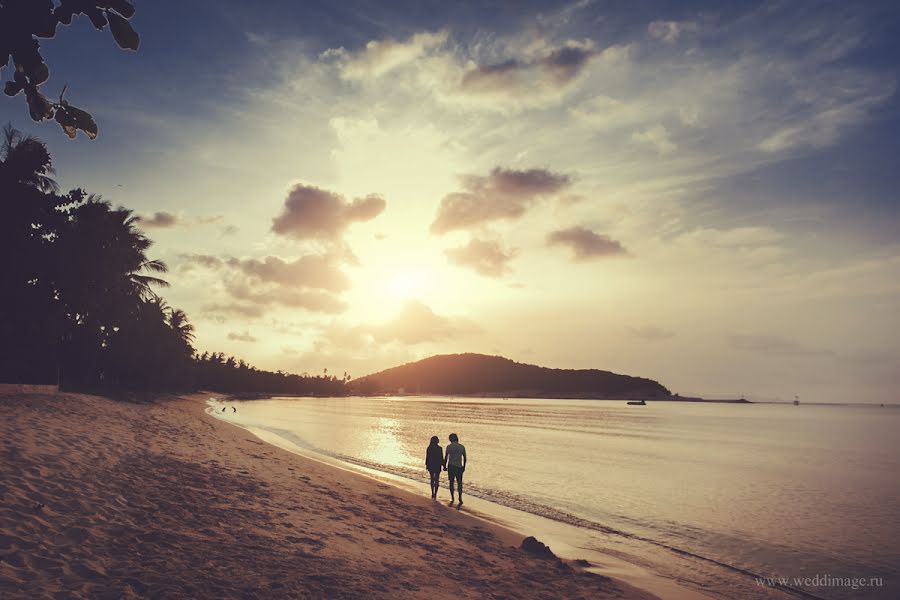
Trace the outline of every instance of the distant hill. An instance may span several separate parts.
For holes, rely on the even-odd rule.
[[[477,395],[525,397],[617,398],[667,398],[671,395],[669,390],[656,381],[592,369],[586,370],[554,369],[519,363],[503,357],[469,353],[435,356],[389,369],[354,380],[350,384],[350,388],[364,394],[393,393],[455,395]]]

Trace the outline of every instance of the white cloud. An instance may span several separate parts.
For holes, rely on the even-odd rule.
[[[633,133],[631,139],[636,142],[652,146],[661,155],[669,154],[677,150],[678,146],[671,140],[669,132],[666,127],[660,124],[656,124],[641,131],[637,131]]]
[[[675,42],[684,32],[694,32],[698,30],[697,23],[689,21],[665,21],[660,20],[651,22],[648,26],[648,34],[652,37],[667,42]]]
[[[341,79],[361,81],[376,79],[395,69],[411,63],[424,56],[427,52],[447,43],[448,33],[445,29],[441,31],[416,33],[404,42],[389,39],[368,41],[364,49],[357,52],[348,52],[342,48],[329,50],[323,53],[323,59],[337,59]]]

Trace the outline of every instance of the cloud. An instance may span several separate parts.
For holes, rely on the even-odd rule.
[[[239,259],[231,257],[224,260],[225,264],[258,281],[276,283],[283,286],[312,288],[338,292],[346,290],[351,286],[347,276],[339,269],[334,256],[326,254],[304,255],[294,260],[287,260],[274,256],[267,256],[262,259]]]
[[[439,101],[478,110],[505,113],[558,105],[574,92],[597,71],[618,68],[629,61],[631,46],[611,46],[601,50],[590,40],[568,40],[556,46],[539,37],[522,48],[522,39],[512,39],[496,43],[488,54],[506,57],[489,63],[471,59],[461,65],[449,60],[443,61],[443,76],[432,86]]]
[[[328,50],[323,54],[323,58],[336,58],[341,79],[357,81],[374,80],[391,71],[419,59],[429,51],[444,45],[448,38],[448,31],[416,33],[404,42],[390,39],[368,41],[364,49],[357,52],[348,52],[342,48]]]
[[[206,315],[214,317],[234,316],[248,318],[257,318],[265,315],[265,308],[255,305],[230,302],[214,302],[202,305],[202,310]]]
[[[215,256],[199,254],[186,253],[178,255],[182,262],[179,265],[179,270],[186,273],[196,267],[199,267],[212,270],[220,267],[224,264],[223,260]]]
[[[248,331],[243,332],[245,333],[239,333],[229,332],[227,336],[228,340],[236,341],[249,342],[256,342],[259,340],[254,336],[250,335]]]
[[[703,248],[715,247],[720,248],[735,248],[748,246],[755,247],[771,246],[780,242],[786,238],[784,234],[770,227],[756,226],[748,226],[727,229],[721,228],[698,228],[680,235],[675,241],[680,244],[694,245]]]
[[[575,89],[586,77],[592,62],[617,62],[628,55],[628,47],[614,46],[600,50],[591,39],[572,39],[552,40],[542,37],[516,35],[495,37],[491,40],[468,44],[452,43],[446,30],[419,32],[402,42],[391,38],[370,41],[360,51],[349,51],[344,48],[329,49],[320,55],[321,63],[335,68],[339,80],[367,84],[363,89],[370,91],[379,90],[392,95],[398,91],[418,88],[441,103],[483,111],[504,112],[548,106],[557,103]]]
[[[462,92],[473,94],[516,94],[546,87],[560,88],[572,83],[588,64],[590,60],[600,54],[591,40],[576,41],[571,39],[561,46],[548,48],[539,56],[525,59],[513,58],[492,65],[477,65],[469,69],[464,75],[461,82]]]
[[[867,113],[893,93],[893,87],[890,92],[886,91],[878,95],[858,98],[840,106],[826,108],[810,116],[799,125],[787,125],[778,129],[759,142],[756,148],[765,153],[776,153],[798,147],[823,148],[832,145],[839,138],[841,133],[853,125],[865,119]]]
[[[508,264],[518,253],[517,249],[505,250],[498,241],[489,241],[477,239],[471,239],[467,245],[446,250],[445,253],[451,263],[473,270],[482,275],[490,277],[500,277],[511,270]]]
[[[546,244],[550,246],[568,246],[572,251],[574,261],[582,261],[611,256],[627,254],[627,251],[620,242],[602,234],[598,234],[584,227],[577,226],[566,229],[553,231],[546,236]]]
[[[363,324],[349,325],[341,321],[334,321],[321,327],[321,335],[313,344],[313,351],[324,355],[335,352],[348,353],[360,353],[366,356],[376,355],[395,345],[401,347],[449,340],[480,331],[478,327],[468,319],[436,314],[433,309],[420,301],[408,301],[394,317],[380,324]]]
[[[180,219],[174,214],[164,211],[157,211],[151,217],[143,216],[139,216],[139,221],[141,226],[147,228],[172,228],[181,224]]]
[[[633,141],[652,146],[661,155],[669,154],[673,152],[677,149],[677,145],[671,141],[669,131],[662,124],[657,124],[642,131],[637,131],[633,133],[631,139]]]
[[[828,349],[811,347],[792,340],[776,336],[766,335],[732,334],[727,338],[730,345],[734,348],[740,350],[780,356],[805,357],[816,357],[833,356],[834,352]]]
[[[413,344],[443,341],[477,329],[472,324],[466,321],[436,314],[430,307],[419,301],[410,301],[401,310],[397,316],[383,325],[367,328],[376,341],[386,342],[391,341],[396,341],[407,344]]]
[[[697,23],[686,21],[666,21],[659,20],[651,22],[648,26],[648,34],[652,37],[667,42],[676,42],[683,32],[694,32],[698,30]]]
[[[186,272],[198,267],[215,273],[219,276],[216,283],[222,294],[238,302],[234,304],[207,305],[208,312],[220,314],[237,314],[250,317],[262,316],[264,307],[276,307],[301,308],[315,312],[334,314],[346,310],[346,305],[338,295],[350,288],[350,280],[341,269],[341,257],[334,254],[319,254],[307,255],[288,260],[275,256],[267,256],[260,259],[252,258],[220,257],[198,254],[180,255],[183,261],[180,270]]]
[[[436,218],[431,226],[432,233],[441,234],[454,230],[464,229],[495,220],[520,218],[539,199],[554,195],[568,188],[573,183],[570,176],[539,168],[524,170],[506,169],[496,166],[487,177],[470,175],[463,177],[463,191],[448,194],[441,199]]]
[[[245,281],[230,279],[225,282],[225,290],[233,298],[240,301],[261,306],[279,306],[293,308],[302,308],[310,311],[330,314],[334,314],[346,311],[347,305],[334,294],[327,292],[291,289],[281,285],[259,286],[252,286]]]
[[[297,184],[289,192],[280,215],[274,218],[271,229],[274,233],[298,239],[311,239],[337,241],[350,224],[356,222],[370,221],[384,211],[386,203],[381,196],[374,194],[348,201],[341,195],[313,186]]]
[[[233,234],[237,232],[238,228],[233,225],[224,223],[224,215],[199,216],[193,218],[184,216],[181,212],[177,215],[171,213],[166,211],[159,211],[150,216],[138,215],[140,225],[145,228],[155,228],[159,229],[180,227],[186,229],[196,226],[220,225],[220,237]]]
[[[650,325],[644,326],[629,326],[626,328],[628,332],[637,337],[647,341],[659,341],[672,338],[675,334],[668,330],[658,327]]]
[[[744,227],[721,228],[700,227],[678,234],[665,242],[667,255],[677,251],[683,252],[682,259],[691,261],[702,260],[710,267],[717,263],[727,268],[734,268],[737,264],[762,266],[780,263],[790,251],[790,241],[783,232],[767,226],[742,226]]]

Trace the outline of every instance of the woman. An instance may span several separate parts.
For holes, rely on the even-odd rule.
[[[444,459],[443,454],[443,449],[439,444],[439,437],[433,436],[427,449],[426,454],[426,467],[430,475],[431,485],[432,499],[436,499],[437,494],[439,487],[439,481]]]

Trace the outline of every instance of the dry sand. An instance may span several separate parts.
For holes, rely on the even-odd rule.
[[[203,397],[175,398],[139,404],[75,394],[45,395],[0,393],[0,495],[0,598],[15,598],[593,598],[649,598],[653,596],[615,580],[587,573],[555,560],[536,558],[518,549],[522,537],[416,495],[264,444],[250,433],[205,414]]]

